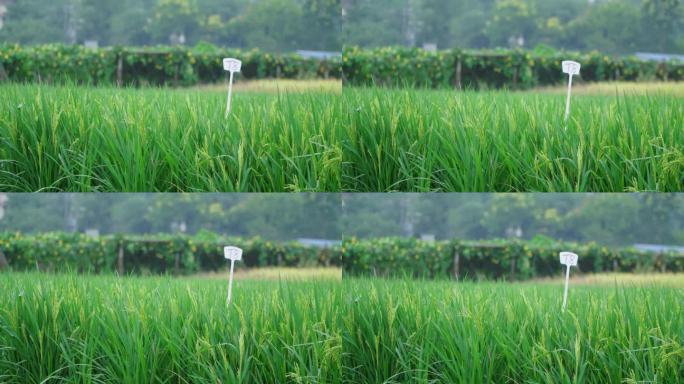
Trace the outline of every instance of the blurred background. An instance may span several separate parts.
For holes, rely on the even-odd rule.
[[[0,194],[0,202],[3,207],[4,216],[0,221],[0,231],[30,233],[58,231],[70,233],[89,233],[105,235],[118,233],[135,234],[178,233],[195,234],[202,231],[209,231],[224,235],[250,237],[258,236],[271,241],[285,241],[305,238],[340,239],[339,215],[341,210],[339,194],[247,194],[233,193],[211,194],[90,194],[55,193],[51,194]]]
[[[342,40],[345,45],[357,45],[366,48],[397,45],[434,49],[465,48],[514,48],[535,49],[543,52],[556,49],[587,51],[597,50],[609,54],[632,54],[639,52],[677,53],[684,51],[684,3],[679,0],[342,0],[343,25]]]
[[[684,194],[590,194],[584,193],[562,194],[549,193],[539,194],[459,194],[345,194],[342,198],[343,209],[342,216],[344,240],[342,251],[343,270],[346,276],[410,276],[422,278],[506,280],[510,281],[559,277],[559,251],[571,251],[580,255],[576,274],[625,273],[684,273]]]
[[[85,194],[56,193],[52,194],[0,194],[0,270],[57,272],[70,271],[98,273],[187,275],[194,274],[212,275],[227,268],[222,248],[230,244],[244,249],[243,260],[237,266],[241,277],[256,278],[341,278],[339,254],[333,249],[339,247],[342,237],[339,218],[341,211],[340,196],[334,194]]]
[[[341,13],[339,0],[88,0],[0,0],[0,41],[25,44],[63,43],[68,44],[85,44],[92,47],[119,45],[133,46],[152,45],[195,45],[201,43],[234,48],[258,48],[265,51],[284,52],[299,50],[335,51],[341,50],[340,31],[340,21]]]
[[[421,238],[479,240],[511,238],[530,240],[536,237],[547,237],[562,241],[593,242],[610,246],[628,246],[639,243],[680,244],[684,246],[684,194],[594,194],[580,193],[566,194],[560,193],[526,194],[522,193],[476,194],[461,193],[457,194],[343,194],[343,231],[346,237],[366,238],[391,236]]]

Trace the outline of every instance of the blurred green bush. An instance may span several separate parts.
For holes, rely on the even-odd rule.
[[[496,89],[502,88],[517,89],[526,89],[538,86],[556,85],[567,81],[561,70],[561,60],[573,60],[582,63],[581,80],[588,82],[611,81],[684,81],[684,63],[678,62],[659,63],[643,61],[633,57],[613,57],[594,52],[585,54],[564,52],[545,53],[516,50],[473,51],[456,49],[431,52],[417,48],[389,47],[373,49],[362,49],[358,47],[345,47],[342,60],[343,83],[347,86],[404,86],[430,88]]]
[[[281,78],[296,79],[329,78],[340,78],[341,74],[340,59],[320,60],[306,59],[296,54],[287,54],[277,55],[256,50],[245,51],[241,50],[210,48],[200,45],[194,48],[161,46],[140,48],[122,47],[91,49],[80,46],[58,45],[21,46],[16,44],[0,44],[0,63],[4,69],[4,77],[14,82],[63,82],[94,85],[164,85],[183,86],[215,82],[225,79],[227,72],[223,71],[222,59],[226,57],[236,57],[243,61],[241,78],[246,79]]]

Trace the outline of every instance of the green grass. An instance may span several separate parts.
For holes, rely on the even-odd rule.
[[[233,113],[228,120],[223,119],[224,93],[200,90],[129,90],[17,85],[1,85],[0,94],[0,191],[110,191],[119,192],[192,191],[253,192],[307,191],[354,191],[365,192],[408,191],[487,192],[522,191],[569,192],[681,191],[684,185],[684,102],[674,94],[646,88],[641,95],[635,87],[624,93],[579,95],[573,99],[572,119],[566,130],[563,120],[565,95],[552,93],[472,92],[371,89],[345,89],[341,94],[317,92],[266,94],[237,91]]]
[[[341,299],[338,282],[296,282],[238,281],[233,288],[233,304],[226,308],[226,281],[159,278],[133,278],[66,276],[47,276],[35,274],[3,274],[0,279],[0,383],[100,383],[189,383],[285,383],[341,382],[341,342],[339,318]]]
[[[338,132],[334,129],[342,111],[337,95],[318,92],[299,94],[235,94],[232,116],[224,120],[225,94],[193,90],[127,89],[5,85],[0,87],[0,181],[0,191],[111,191],[115,192],[198,191],[312,191],[340,189],[341,156]]]
[[[365,89],[344,89],[345,108],[352,115],[343,149],[343,186],[345,190],[364,191],[420,191],[487,192],[522,191],[566,192],[681,191],[684,185],[684,100],[671,95],[659,94],[608,96],[580,96],[573,99],[571,120],[566,130],[563,119],[565,104],[565,95],[498,92],[471,92]]]
[[[0,383],[66,382],[71,383],[157,382],[268,383],[487,383],[679,383],[684,375],[684,279],[669,274],[661,285],[655,275],[643,280],[624,275],[601,275],[596,282],[581,278],[571,286],[567,312],[561,313],[562,281],[518,283],[460,283],[441,281],[347,279],[340,281],[293,282],[260,280],[239,280],[234,287],[234,302],[228,309],[225,304],[226,282],[212,279],[129,278],[8,273],[0,281]]]
[[[618,285],[572,286],[569,293],[568,312],[561,313],[563,283],[489,284],[344,279],[345,295],[352,308],[343,312],[343,357],[344,377],[347,382],[368,383],[679,383],[684,376],[684,281],[680,280],[679,287]]]

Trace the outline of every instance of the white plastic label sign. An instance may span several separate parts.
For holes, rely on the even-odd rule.
[[[562,61],[562,71],[569,75],[568,84],[568,89],[566,105],[565,119],[566,129],[567,127],[570,111],[573,76],[579,75],[581,66],[580,63],[572,61]]]
[[[580,73],[581,64],[577,62],[573,61],[563,61],[562,64],[562,69],[564,73],[571,75],[579,75]]]
[[[569,280],[570,270],[572,266],[577,266],[578,259],[578,255],[574,253],[568,252],[560,252],[560,263],[566,266],[565,282],[565,286],[563,298],[563,302],[562,309],[564,313],[567,306],[567,298],[568,294]]]
[[[567,266],[577,266],[578,260],[578,255],[570,252],[561,252],[560,255],[560,263]]]
[[[228,247],[224,247],[224,257],[229,260],[234,261],[241,261],[242,259],[242,249],[232,246],[226,246]]]
[[[229,283],[228,287],[226,304],[230,305],[232,293],[232,287],[234,271],[234,267],[235,261],[240,261],[242,258],[242,249],[232,246],[225,246],[224,249],[224,257],[230,261],[230,268]]]
[[[227,58],[223,60],[224,71],[234,72],[240,72],[241,70],[241,61],[233,58]]]
[[[241,71],[241,67],[242,61],[232,58],[225,58],[223,61],[223,66],[225,71],[229,71],[230,73],[229,87],[228,92],[226,108],[225,116],[226,118],[229,116],[231,109],[232,89],[234,78],[234,74]]]

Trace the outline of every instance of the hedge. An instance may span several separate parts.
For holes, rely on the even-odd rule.
[[[91,237],[83,234],[53,233],[26,235],[19,233],[1,233],[0,238],[0,250],[5,256],[11,270],[71,271],[101,273],[113,272],[141,274],[172,273],[181,274],[199,271],[214,271],[226,267],[226,261],[223,255],[223,246],[232,245],[243,248],[243,260],[237,267],[293,266],[330,266],[339,265],[339,251],[334,249],[323,249],[304,246],[296,242],[278,243],[256,238],[225,237],[207,233],[194,236],[178,235],[134,236],[107,236]]]
[[[351,238],[344,242],[342,248],[342,264],[346,275],[354,276],[409,276],[425,278],[460,278],[522,280],[530,278],[556,276],[560,273],[559,251],[572,251],[579,255],[579,273],[620,272],[684,272],[684,257],[678,254],[641,252],[632,248],[606,248],[593,243],[585,244],[551,242],[543,243],[503,240],[484,242],[443,241],[429,242],[408,238],[385,238],[366,240]]]
[[[240,79],[282,78],[340,78],[341,73],[340,59],[322,60],[305,59],[297,54],[286,54],[278,55],[254,50],[220,49],[201,47],[192,48],[163,46],[139,48],[116,47],[112,48],[90,49],[82,46],[56,45],[25,46],[4,44],[0,46],[0,78],[17,82],[63,82],[98,85],[179,85],[186,86],[201,83],[217,82],[225,78],[227,72],[223,71],[222,59],[226,57],[236,57],[243,61]]]
[[[454,88],[477,89],[499,88],[524,89],[539,86],[557,85],[567,80],[561,71],[561,60],[575,60],[582,64],[580,79],[586,82],[611,81],[640,81],[645,80],[678,81],[684,80],[684,63],[678,62],[660,63],[640,60],[634,57],[613,57],[594,52],[585,54],[565,52],[544,55],[520,50],[475,51],[454,49],[432,52],[416,48],[391,47],[372,49],[362,49],[358,47],[345,47],[342,61],[343,83],[348,86],[407,86],[429,88]]]

